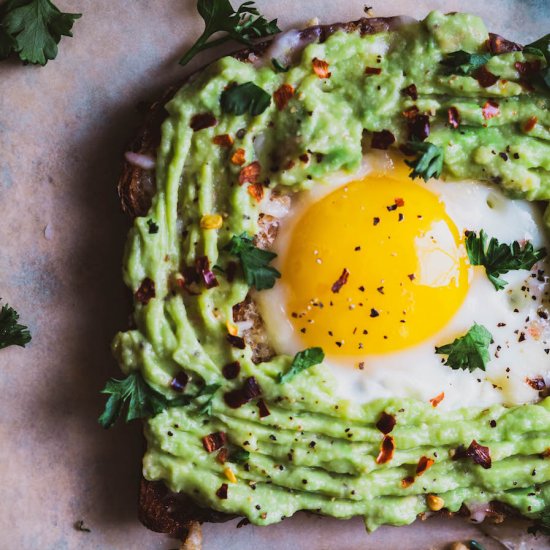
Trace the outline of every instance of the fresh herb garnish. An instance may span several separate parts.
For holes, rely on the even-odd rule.
[[[251,453],[243,449],[238,449],[229,454],[228,461],[235,463],[242,464],[246,462],[249,458]]]
[[[254,246],[253,241],[245,232],[240,235],[232,237],[225,249],[239,258],[247,284],[254,287],[258,290],[269,289],[273,287],[277,278],[281,275],[279,271],[268,265],[277,255],[274,253]]]
[[[81,14],[61,12],[50,0],[10,0],[0,7],[0,59],[5,59],[13,52],[17,53],[22,62],[36,64],[45,65],[48,60],[56,58],[58,51],[57,45],[60,41],[62,36],[72,37],[71,30],[75,20],[81,17]]]
[[[545,57],[546,65],[539,73],[542,80],[547,87],[550,88],[550,33],[526,46],[523,51],[540,57]]]
[[[193,46],[183,55],[179,62],[182,66],[187,64],[197,53],[222,44],[230,40],[234,40],[246,45],[250,45],[253,39],[269,36],[280,32],[277,23],[277,19],[268,22],[259,12],[252,1],[246,1],[235,11],[228,0],[197,0],[197,9],[205,23],[205,29]],[[220,32],[226,33],[218,38],[208,42],[209,38],[214,34]]]
[[[466,247],[470,263],[474,265],[481,265],[485,267],[487,276],[496,290],[502,290],[508,283],[504,280],[499,276],[513,270],[531,269],[533,265],[546,256],[546,249],[535,250],[531,242],[526,242],[523,247],[516,240],[510,245],[501,243],[494,237],[489,240],[485,232],[481,230],[478,238],[475,232],[467,232]]]
[[[147,221],[148,229],[149,234],[154,234],[158,233],[159,229],[159,227],[152,219],[148,219]]]
[[[139,372],[132,372],[124,380],[110,379],[101,393],[109,395],[105,408],[98,420],[101,426],[105,428],[110,428],[120,416],[125,405],[127,405],[125,419],[126,423],[135,419],[153,417],[169,407],[189,405],[190,396],[183,396],[170,400],[149,386]]]
[[[197,398],[204,396],[207,396],[207,398],[201,406],[199,412],[208,416],[211,416],[212,412],[212,402],[216,392],[221,386],[221,384],[215,383],[204,386],[198,393],[196,397]]]
[[[452,343],[439,347],[435,348],[436,353],[448,356],[444,364],[455,370],[459,369],[473,371],[477,369],[485,370],[486,365],[490,359],[488,348],[492,340],[492,335],[483,325],[474,324],[464,336],[458,338]]]
[[[31,341],[31,336],[27,327],[18,323],[19,315],[13,308],[6,304],[2,308],[0,311],[0,349],[15,345],[23,347]]]
[[[290,67],[282,65],[282,63],[276,58],[272,58],[272,64],[276,72],[283,73],[285,73],[289,71]]]
[[[409,175],[413,180],[419,176],[426,181],[433,177],[439,177],[443,168],[444,153],[442,148],[434,144],[427,141],[410,141],[405,145],[408,149],[421,154],[413,161],[405,160],[406,164],[413,169]]]
[[[469,541],[468,544],[470,550],[485,550],[485,548],[477,541],[473,539]]]
[[[252,82],[247,82],[242,84],[233,86],[222,92],[220,100],[222,110],[227,113],[238,115],[242,115],[248,113],[254,117],[264,112],[269,106],[271,102],[271,96],[261,88]]]
[[[461,50],[459,50],[446,55],[440,63],[446,67],[449,73],[470,76],[478,69],[487,63],[492,56],[492,53],[482,53],[484,54],[471,53]]]
[[[325,356],[321,347],[312,347],[297,353],[294,358],[288,371],[285,374],[279,373],[277,381],[279,383],[283,383],[287,382],[303,371],[322,362]]]

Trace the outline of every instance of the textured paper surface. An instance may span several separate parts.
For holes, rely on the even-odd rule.
[[[120,276],[122,250],[128,223],[120,213],[115,188],[122,154],[139,118],[137,103],[157,97],[165,87],[178,81],[187,73],[177,65],[178,54],[195,39],[202,28],[193,0],[54,0],[63,11],[84,12],[74,26],[74,39],[62,39],[59,57],[42,69],[11,62],[0,63],[0,296],[18,309],[32,330],[33,340],[28,349],[13,348],[0,351],[0,550],[78,550],[169,549],[178,544],[143,528],[136,519],[136,500],[143,441],[138,423],[103,431],[95,421],[104,401],[99,392],[108,377],[118,374],[108,347],[115,332],[126,327],[130,301]],[[402,528],[383,528],[367,536],[359,519],[346,522],[300,515],[274,527],[235,529],[235,522],[204,527],[205,550],[256,548],[277,549],[416,549],[441,548],[451,540],[476,538],[488,548],[500,547],[472,526],[456,520],[433,520]],[[371,0],[375,15],[407,14],[423,18],[430,9],[469,11],[483,15],[491,29],[518,41],[528,41],[547,33],[550,21],[548,1],[391,1]],[[305,23],[315,15],[325,22],[361,17],[364,3],[358,0],[257,1],[268,18],[278,17],[282,28]],[[72,524],[82,519],[92,532],[77,532]],[[543,541],[528,543],[524,548],[543,548]],[[187,71],[209,59],[201,57]]]

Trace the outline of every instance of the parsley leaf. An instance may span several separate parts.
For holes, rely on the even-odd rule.
[[[228,0],[197,0],[197,9],[205,23],[205,29],[194,45],[187,51],[179,61],[180,65],[185,65],[199,52],[222,44],[232,39],[248,46],[252,43],[252,39],[269,36],[280,32],[277,23],[277,19],[268,22],[259,12],[252,1],[246,1],[235,11]],[[218,32],[226,33],[218,38],[209,42],[209,37]]]
[[[216,392],[222,385],[215,383],[204,386],[198,393],[196,397],[208,396],[204,402],[199,410],[200,413],[211,417],[212,411],[212,403],[214,396]]]
[[[406,164],[413,169],[409,176],[413,179],[420,177],[426,181],[433,177],[439,177],[443,168],[444,153],[442,148],[432,143],[426,141],[422,142],[418,141],[410,141],[405,145],[414,152],[421,153],[414,161],[405,160]]]
[[[542,68],[539,73],[542,80],[547,87],[550,88],[550,33],[523,48],[524,53],[530,53],[544,58],[546,62],[546,67]]]
[[[7,304],[2,307],[0,311],[0,349],[15,345],[23,347],[31,341],[31,336],[27,327],[23,325],[18,324],[19,314]]]
[[[120,416],[125,405],[128,405],[124,421],[128,422],[135,419],[153,417],[169,407],[189,405],[190,399],[187,395],[170,400],[165,397],[148,385],[139,372],[132,372],[124,380],[110,379],[101,393],[109,395],[105,408],[98,420],[101,426],[105,428],[110,428]]]
[[[81,17],[81,14],[61,12],[50,0],[10,0],[4,4],[0,10],[1,21],[0,26],[0,59],[7,57],[12,51],[17,53],[22,61],[26,63],[45,65],[47,61],[56,58],[58,51],[57,45],[60,41],[62,36],[72,36],[71,30],[75,20]]]
[[[252,238],[247,235],[247,233],[242,233],[241,235],[232,237],[225,249],[239,258],[247,284],[254,287],[258,290],[269,289],[273,287],[277,278],[281,275],[279,271],[267,264],[277,256],[275,253],[254,246]]]
[[[238,115],[242,115],[248,112],[253,116],[257,116],[266,110],[269,106],[271,102],[271,96],[260,87],[251,82],[247,82],[242,84],[233,86],[222,92],[220,100],[222,110],[227,113]]]
[[[487,276],[497,291],[502,289],[509,283],[498,277],[513,270],[525,269],[530,270],[534,264],[546,256],[546,250],[543,248],[535,250],[531,242],[526,242],[523,247],[515,240],[511,245],[500,243],[495,237],[489,240],[484,230],[481,230],[478,238],[475,232],[468,232],[466,240],[466,249],[468,254],[469,260],[472,265],[481,265],[485,267]]]
[[[444,364],[455,370],[459,369],[473,371],[477,369],[485,370],[486,365],[490,359],[488,347],[492,340],[492,335],[483,325],[474,324],[464,336],[458,338],[450,344],[434,348],[437,354],[449,355]]]
[[[272,58],[272,64],[274,68],[275,72],[281,73],[285,73],[289,71],[290,67],[291,66],[285,66],[276,58]]]
[[[251,453],[247,451],[239,448],[233,452],[229,455],[228,460],[230,462],[241,464],[245,463],[249,458]]]
[[[303,371],[322,362],[325,356],[321,347],[312,347],[297,353],[294,358],[288,371],[285,374],[279,373],[277,383],[284,383],[290,380]]]
[[[471,53],[461,50],[446,55],[440,63],[446,67],[448,72],[452,74],[465,75],[471,75],[478,69],[487,63],[492,56],[492,53],[485,53],[481,54]]]

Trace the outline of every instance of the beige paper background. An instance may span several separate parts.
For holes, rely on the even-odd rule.
[[[108,377],[118,374],[108,348],[113,334],[126,326],[130,302],[120,276],[122,248],[128,224],[119,211],[115,187],[124,148],[140,118],[136,107],[140,101],[156,98],[163,89],[206,60],[203,56],[185,71],[176,64],[179,55],[203,29],[192,0],[54,0],[63,11],[81,11],[84,15],[74,26],[75,39],[62,39],[59,57],[44,68],[26,67],[11,61],[0,63],[0,296],[18,309],[34,335],[28,349],[12,348],[0,351],[0,550],[173,549],[177,544],[142,527],[136,519],[136,501],[142,446],[139,424],[122,426],[105,433],[95,421],[104,401],[99,392]],[[489,548],[501,548],[472,526],[456,520],[434,520],[403,528],[385,528],[366,536],[360,519],[347,522],[300,515],[274,527],[235,529],[235,523],[204,526],[205,550],[256,548],[275,549],[415,549],[442,548],[448,541],[475,537]],[[375,15],[408,14],[422,18],[431,8],[468,11],[483,15],[494,30],[519,41],[537,38],[550,29],[549,1],[391,1],[371,0]],[[323,23],[360,17],[365,2],[357,0],[259,0],[258,4],[267,17],[278,17],[283,30],[318,15]],[[82,518],[92,533],[76,532],[72,523]],[[549,548],[540,538],[527,543],[523,548]]]

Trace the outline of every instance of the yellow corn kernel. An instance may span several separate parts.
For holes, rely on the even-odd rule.
[[[226,325],[228,333],[233,336],[237,336],[238,334],[238,327],[234,324],[231,321],[227,320]]]
[[[237,483],[237,479],[234,473],[231,468],[227,467],[224,469],[224,473],[227,479],[232,483]]]
[[[206,214],[201,217],[200,223],[200,227],[203,229],[218,229],[222,227],[223,221],[222,217],[218,214]]]
[[[431,494],[427,495],[427,504],[431,511],[438,511],[442,509],[444,507],[445,503],[443,499],[436,495]]]

